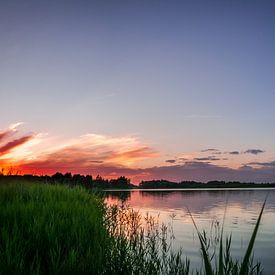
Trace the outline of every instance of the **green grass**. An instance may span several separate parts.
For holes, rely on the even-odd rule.
[[[108,236],[103,223],[103,216],[104,212],[102,201],[96,197],[79,188],[72,189],[60,186],[51,186],[34,184],[16,183],[11,184],[5,184],[0,186],[0,224],[1,228],[0,235],[0,274],[77,274],[89,273],[92,274],[101,273],[103,267],[106,260],[106,250],[108,247]]]
[[[149,216],[143,217],[137,212],[129,208],[119,207],[106,207],[100,197],[83,189],[77,187],[71,188],[58,185],[36,184],[19,181],[21,182],[1,183],[0,191],[0,274],[122,274],[142,274],[146,275],[163,274],[171,275],[206,274],[232,275],[261,274],[261,268],[259,264],[253,265],[251,254],[263,211],[264,204],[260,214],[243,261],[239,262],[233,259],[230,253],[231,249],[231,237],[227,238],[224,246],[222,241],[223,237],[221,232],[219,251],[220,256],[211,260],[208,251],[209,238],[206,237],[206,233],[200,233],[195,224],[201,246],[202,258],[205,268],[204,270],[190,271],[190,261],[184,257],[180,250],[176,253],[172,251],[172,241],[169,237],[167,225],[159,224],[156,219]],[[215,265],[212,260],[216,259]]]

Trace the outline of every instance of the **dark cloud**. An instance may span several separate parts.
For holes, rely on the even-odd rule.
[[[169,159],[164,162],[171,163],[176,163],[176,160],[174,159]]]
[[[219,152],[219,150],[218,149],[211,148],[207,149],[201,150],[201,152]]]
[[[199,161],[216,161],[220,160],[220,159],[213,156],[209,156],[207,157],[199,157],[194,159],[194,160]]]
[[[199,161],[209,161],[209,157],[197,157],[199,158],[194,158],[194,160]]]
[[[275,161],[270,161],[272,162],[251,162],[246,165],[255,165],[265,167],[275,167]]]
[[[8,153],[13,149],[21,145],[22,145],[33,138],[33,135],[28,135],[23,137],[22,137],[11,141],[7,143],[1,147],[0,148],[0,156]]]
[[[239,155],[241,153],[238,151],[232,151],[230,152],[229,153],[229,154],[234,155]]]
[[[253,154],[255,155],[266,152],[260,149],[249,149],[244,152],[244,153],[249,154]]]

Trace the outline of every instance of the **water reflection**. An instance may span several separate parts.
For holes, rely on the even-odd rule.
[[[131,196],[131,191],[107,191],[106,190],[105,195],[106,200],[111,202],[112,200],[115,203],[120,203],[118,202],[124,203],[130,200]]]
[[[173,224],[173,232],[176,238],[175,249],[182,247],[187,256],[191,257],[194,265],[200,266],[199,246],[194,229],[187,210],[187,206],[195,218],[200,229],[206,229],[209,233],[215,222],[221,224],[226,207],[227,209],[225,227],[225,234],[233,233],[232,246],[232,254],[238,258],[242,257],[264,200],[268,191],[256,189],[257,190],[153,190],[114,191],[106,193],[106,203],[111,204],[115,203],[118,204],[125,203],[144,214],[147,212],[152,215],[159,215],[161,221],[167,224]],[[274,189],[270,191],[259,232],[255,245],[255,255],[256,259],[260,259],[264,266],[265,271],[264,274],[274,274],[272,262],[273,263],[275,259],[275,191]]]
[[[261,206],[268,192],[265,190],[193,190],[175,191],[167,190],[157,191],[135,190],[133,191],[106,191],[106,199],[108,203],[122,203],[120,202],[128,203],[133,207],[147,207],[162,210],[184,210],[187,206],[194,214],[200,214],[211,211],[211,209],[218,207],[224,209],[227,200],[228,205],[238,207],[245,210],[254,212],[256,205]],[[268,202],[266,206],[265,212],[270,211],[274,211],[275,207],[275,190],[271,190],[269,195]]]

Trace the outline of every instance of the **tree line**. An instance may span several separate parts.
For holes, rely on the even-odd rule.
[[[51,176],[45,175],[46,176],[24,175],[8,175],[0,174],[0,182],[9,179],[15,180],[17,179],[21,179],[32,182],[42,182],[48,184],[55,184],[57,183],[72,186],[81,186],[88,189],[96,189],[94,188],[103,189],[128,189],[134,186],[130,181],[131,180],[125,177],[126,176],[121,176],[115,179],[105,179],[99,175],[94,178],[90,175],[72,174],[70,172],[62,174],[58,172]]]
[[[205,183],[203,182],[192,181],[188,181],[174,182],[166,180],[152,180],[150,181],[144,181],[140,182],[139,187],[143,189],[160,189],[164,188],[169,189],[182,188],[180,189],[189,188],[234,188],[265,187],[275,187],[275,183],[256,183],[252,182],[226,181],[209,181]]]
[[[271,187],[275,187],[275,183],[256,183],[250,182],[228,181],[210,181],[206,182],[188,181],[174,182],[162,179],[160,180],[154,180],[142,181],[137,185],[132,184],[129,178],[122,176],[115,179],[106,179],[98,175],[94,178],[93,176],[89,175],[73,174],[69,172],[63,174],[63,173],[58,172],[50,176],[46,175],[42,176],[30,175],[22,175],[6,174],[2,172],[3,170],[0,171],[0,182],[7,179],[24,179],[28,181],[41,182],[49,184],[53,184],[57,183],[72,186],[81,186],[88,189],[131,189],[135,188],[148,189],[174,189],[178,188],[182,189],[193,188],[228,188]]]

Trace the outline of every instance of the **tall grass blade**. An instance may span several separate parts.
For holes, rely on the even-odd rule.
[[[224,271],[223,256],[223,226],[222,228],[220,240],[219,255],[219,261],[218,274],[220,275],[224,275]]]
[[[227,196],[226,204],[224,212],[222,227],[220,239],[219,257],[219,261],[218,272],[219,275],[224,275],[224,271],[223,254],[223,233],[225,220],[227,208],[228,202],[228,198]]]
[[[253,248],[255,240],[258,230],[262,216],[263,212],[266,202],[268,195],[267,193],[267,195],[264,202],[255,226],[253,233],[249,242],[248,248],[247,249],[243,260],[241,266],[239,275],[240,274],[247,274],[248,272],[249,265],[249,261]]]
[[[187,209],[192,221],[195,228],[200,242],[203,258],[205,269],[205,274],[208,275],[214,275],[211,265],[207,250],[206,246],[205,245],[204,240],[202,235],[199,231],[192,215],[189,209],[187,207]]]

